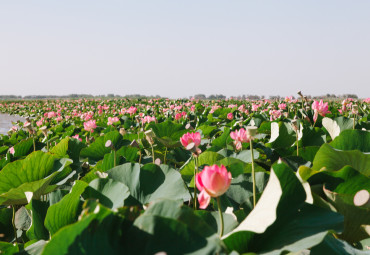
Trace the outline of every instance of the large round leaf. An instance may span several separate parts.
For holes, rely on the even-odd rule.
[[[319,170],[324,167],[329,170],[339,170],[347,165],[351,166],[359,171],[366,176],[370,176],[370,154],[366,154],[356,150],[350,151],[343,151],[337,150],[333,148],[327,144],[321,146],[314,159],[313,164],[312,170]]]
[[[333,147],[340,150],[359,150],[363,152],[370,152],[370,133],[369,131],[359,130],[346,130],[342,132],[329,144]]]
[[[71,193],[63,197],[61,201],[49,207],[46,215],[45,222],[45,226],[50,232],[52,236],[61,228],[76,221],[78,216],[81,211],[82,202],[80,196],[88,185],[84,182],[78,180],[73,187]]]
[[[130,195],[129,189],[126,185],[121,182],[110,179],[102,179],[98,178],[90,182],[88,187],[86,187],[84,193],[81,195],[86,199],[98,199],[101,204],[109,208],[114,209],[124,206],[124,200],[128,198]]]
[[[271,122],[271,137],[269,141],[266,145],[267,145],[272,148],[284,148],[292,146],[293,144],[296,140],[296,134],[294,130],[293,129],[291,124],[287,122]]]
[[[23,160],[15,161],[6,165],[2,171],[0,171],[0,204],[8,205],[21,204],[27,204],[25,192],[32,192],[35,199],[53,190],[56,187],[48,185],[60,174],[65,175],[64,168],[70,164],[71,164],[71,160],[62,159],[58,161],[53,155],[39,151],[37,151],[32,153]]]
[[[115,149],[119,149],[122,145],[123,138],[121,134],[117,131],[112,131],[102,136],[98,137],[95,142],[94,142],[88,146],[88,147],[81,150],[81,157],[86,157],[95,161],[99,161],[99,160],[103,159],[105,154],[110,152],[112,148],[104,146],[109,139],[115,147]]]
[[[170,148],[174,148],[180,146],[181,146],[180,140],[181,136],[189,131],[185,129],[183,125],[179,124],[176,124],[171,121],[165,121],[167,122],[157,123],[150,123],[147,128],[148,129],[152,129],[155,134],[155,139],[159,141],[161,143],[166,147]]]
[[[85,216],[77,222],[63,228],[53,236],[51,240],[46,244],[42,254],[53,254],[57,255],[62,254],[90,254],[94,255],[107,254],[120,254],[124,251],[123,240],[124,236],[123,231],[123,227],[125,222],[124,218],[118,216],[108,209],[101,205],[95,205],[97,207],[89,209],[93,212]]]
[[[329,118],[327,117],[323,118],[322,123],[322,124],[329,133],[332,139],[335,139],[341,132],[345,130],[352,129],[353,127],[353,119],[349,119],[345,117],[341,116],[334,119]]]
[[[305,203],[306,193],[302,185],[293,172],[293,171],[283,164],[276,164],[272,168],[270,179],[262,195],[255,208],[237,228],[224,238],[224,242],[230,251],[235,250],[240,253],[247,252],[255,252],[259,254],[280,254],[284,251],[297,252],[314,246],[318,244],[323,240],[330,230],[341,231],[343,222],[343,217],[339,214]]]
[[[215,254],[221,251],[221,243],[217,233],[214,228],[208,225],[206,221],[202,218],[194,214],[193,210],[188,207],[183,205],[182,201],[158,200],[150,205],[143,215],[136,219],[132,228],[127,236],[127,246],[130,251],[136,254],[154,254],[157,252],[163,251],[169,254]]]
[[[116,167],[108,171],[109,178],[123,183],[128,187],[132,196],[143,204],[145,204],[156,199],[161,198],[181,199],[186,202],[190,197],[189,193],[179,172],[166,165],[162,165],[158,166],[154,164],[147,164],[140,168],[139,164],[127,163]]]

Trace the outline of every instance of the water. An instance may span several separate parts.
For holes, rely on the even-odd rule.
[[[15,122],[19,120],[23,122],[25,122],[25,118],[21,117],[22,116],[12,115],[4,114],[0,113],[0,134],[7,134],[7,133],[12,126],[13,126],[12,121]]]

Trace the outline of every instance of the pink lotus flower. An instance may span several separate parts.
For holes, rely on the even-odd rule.
[[[47,113],[47,118],[50,118],[58,116],[57,115],[57,113],[53,111]]]
[[[36,122],[36,124],[39,128],[43,123],[44,118],[41,118],[40,120]]]
[[[227,115],[227,119],[232,120],[233,118],[233,114],[232,113],[228,113]]]
[[[127,114],[128,113],[131,115],[135,114],[137,110],[137,108],[132,106],[127,110]]]
[[[286,108],[286,104],[284,103],[282,103],[278,105],[278,108],[281,110],[285,110]]]
[[[119,122],[119,118],[117,117],[108,117],[108,121],[107,125],[113,125],[115,123]]]
[[[180,120],[182,117],[181,113],[177,113],[175,116],[175,120]]]
[[[319,100],[321,101],[319,102],[315,100],[312,105],[312,109],[315,111],[313,119],[316,123],[316,121],[319,113],[321,116],[325,116],[327,113],[331,113],[328,110],[328,102],[324,103],[323,104],[323,100]]]
[[[293,101],[293,96],[288,96],[290,97],[286,96],[285,98],[285,102],[289,102]]]
[[[280,110],[271,110],[269,111],[270,117],[270,121],[272,121],[278,119],[280,117],[281,117],[282,114]]]
[[[245,110],[245,105],[244,104],[240,106],[239,106],[238,110],[241,112],[244,112]]]
[[[204,209],[209,205],[211,197],[218,197],[225,193],[228,189],[230,185],[232,177],[230,172],[228,172],[225,166],[221,165],[220,168],[217,164],[212,166],[205,166],[203,171],[197,174],[195,179],[196,181],[196,186],[200,192],[198,199],[200,205],[199,208]]]
[[[260,106],[260,105],[252,103],[252,111],[257,111]]]
[[[74,138],[82,142],[82,139],[78,137],[80,136],[77,134],[74,136],[71,137]]]
[[[212,113],[218,109],[222,107],[221,106],[215,105],[216,106],[212,106],[211,109],[210,113]]]
[[[236,149],[239,150],[242,148],[242,143],[246,143],[250,142],[250,137],[248,137],[246,130],[243,128],[239,129],[241,130],[231,132],[230,135],[233,140],[234,140],[234,144]]]
[[[201,134],[199,132],[191,133],[187,132],[189,133],[184,134],[180,139],[181,144],[186,148],[190,143],[194,143],[196,148],[197,147],[200,145],[201,141]]]
[[[96,121],[94,120],[90,120],[86,122],[84,122],[84,129],[87,131],[91,132],[91,133],[95,131],[93,130],[97,127],[96,125]]]
[[[15,151],[14,147],[12,147],[9,149],[9,153],[13,155],[14,155]]]
[[[145,123],[156,122],[156,118],[154,117],[148,116],[146,116],[142,118],[142,122],[143,126]]]

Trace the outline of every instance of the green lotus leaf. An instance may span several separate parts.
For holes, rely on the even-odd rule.
[[[180,139],[182,135],[188,132],[190,132],[189,131],[185,129],[183,125],[174,123],[171,121],[164,121],[166,122],[158,123],[151,123],[147,126],[146,130],[152,129],[155,134],[155,139],[157,140],[161,143],[166,147],[171,148],[173,148],[181,146]]]
[[[163,251],[169,254],[215,254],[221,251],[221,244],[217,233],[213,227],[209,226],[203,218],[196,215],[191,208],[184,206],[182,201],[176,201],[164,199],[151,203],[145,213],[136,219],[132,228],[127,234],[127,250],[139,254],[154,254],[157,252]]]
[[[116,181],[112,179],[105,179],[96,179],[90,182],[86,188],[82,195],[86,199],[98,199],[101,204],[109,208],[114,209],[124,206],[124,202],[130,195],[129,188],[121,182]]]
[[[0,204],[6,205],[23,204],[27,204],[27,200],[24,192],[32,192],[34,197],[37,198],[52,191],[56,186],[49,185],[54,181],[60,178],[70,171],[67,165],[71,164],[71,160],[63,159],[58,160],[53,155],[39,151],[36,151],[27,156],[24,160],[18,160],[8,164],[4,168],[0,173]]]
[[[109,178],[124,184],[128,187],[130,192],[133,197],[143,204],[150,202],[156,199],[163,198],[179,199],[185,201],[190,199],[189,191],[187,189],[180,173],[167,165],[162,165],[158,166],[154,164],[147,164],[141,167],[138,163],[135,164],[127,163],[107,171]]]
[[[111,141],[117,151],[121,147],[123,142],[123,138],[121,134],[117,131],[112,131],[100,137],[99,137],[91,144],[86,148],[82,149],[81,152],[80,156],[82,157],[86,157],[92,160],[97,161],[103,159],[105,154],[110,153],[111,149],[112,148],[104,146],[109,139]]]
[[[94,255],[107,254],[121,254],[125,249],[123,241],[125,227],[127,224],[124,218],[116,215],[110,210],[101,205],[97,204],[92,208],[87,209],[92,212],[84,216],[81,220],[70,222],[71,224],[59,230],[44,247],[42,254],[53,254],[57,255],[66,254],[90,254]]]
[[[357,150],[347,151],[342,151],[335,149],[327,144],[321,146],[314,159],[312,169],[317,171],[324,167],[328,170],[339,170],[347,165],[351,166],[366,176],[370,176],[370,154],[366,154],[361,152]]]
[[[350,129],[352,130],[346,130],[340,133],[330,144],[332,147],[341,150],[359,150],[362,152],[370,152],[370,133],[369,131],[359,130],[354,130]]]
[[[223,238],[223,240],[229,251],[235,250],[240,253],[253,252],[260,254],[280,254],[283,252],[298,252],[315,246],[320,243],[331,230],[338,231],[342,231],[343,217],[339,214],[305,203],[306,193],[301,183],[290,168],[283,164],[275,164],[272,168],[269,182],[256,206],[243,222],[235,229]]]
[[[353,127],[353,119],[350,119],[342,116],[332,119],[327,117],[323,118],[322,123],[322,124],[329,133],[332,139],[334,140],[341,132],[345,130],[352,129]]]
[[[65,196],[57,203],[50,206],[47,212],[45,220],[45,226],[49,231],[52,236],[60,229],[65,226],[74,223],[77,219],[81,211],[82,207],[82,202],[80,196],[88,185],[87,183],[81,181],[77,181],[73,187],[71,193]]]
[[[271,148],[284,148],[292,146],[296,140],[296,134],[294,130],[293,129],[291,124],[287,122],[271,122],[271,137],[269,141],[266,145],[270,147]]]

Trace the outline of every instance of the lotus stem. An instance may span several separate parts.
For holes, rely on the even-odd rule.
[[[15,243],[17,246],[17,233],[15,225],[15,205],[12,205],[13,213],[12,218],[13,232],[14,230]]]
[[[298,137],[298,131],[296,131],[296,136],[297,150],[297,158],[299,155],[299,150]]]
[[[223,235],[224,229],[224,222],[222,213],[221,208],[220,197],[217,197],[217,203],[219,214],[221,226],[220,233],[220,239]]]
[[[196,184],[196,175],[198,172],[198,161],[197,157],[194,157],[195,166],[194,169],[194,187],[193,206],[194,210],[198,209],[197,208],[197,200],[196,187],[195,182]]]
[[[155,164],[155,160],[154,149],[153,145],[151,143],[152,155],[153,164]]]
[[[166,164],[167,148],[166,146],[165,148],[164,160],[164,164]]]
[[[114,161],[114,166],[115,168],[117,164],[116,163],[116,151],[117,150],[113,149]]]
[[[255,207],[256,203],[256,186],[255,175],[254,160],[253,145],[253,141],[251,138],[250,143],[251,156],[252,170],[252,178],[253,194],[253,207]]]
[[[36,151],[35,138],[33,135],[33,148],[34,150],[32,151]]]
[[[355,129],[355,123],[356,115],[355,113],[353,120],[353,129]]]

